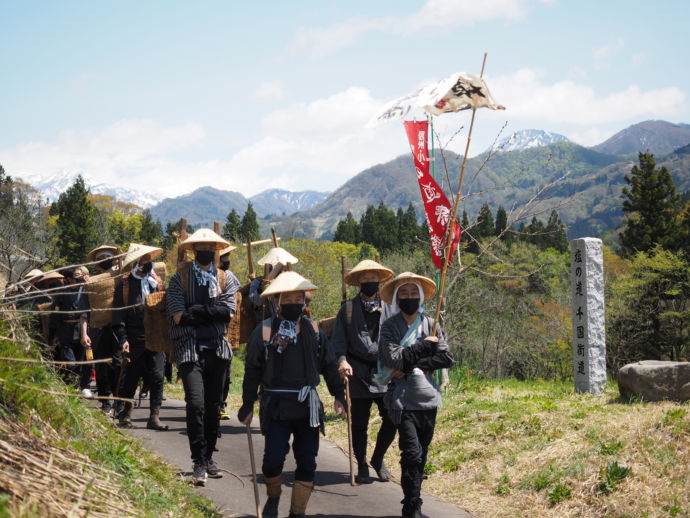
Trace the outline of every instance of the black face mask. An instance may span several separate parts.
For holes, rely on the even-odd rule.
[[[153,267],[153,263],[149,262],[144,265],[138,265],[137,269],[140,275],[144,275],[148,274],[152,271]]]
[[[230,262],[228,261],[222,261],[220,265],[220,269],[226,271],[230,268],[229,267]]]
[[[420,303],[420,298],[408,298],[406,299],[398,299],[398,305],[402,312],[408,315],[413,315],[418,311]]]
[[[113,260],[111,259],[107,259],[102,261],[97,265],[103,270],[106,271],[111,269],[113,265]]]
[[[370,297],[377,293],[379,286],[379,282],[361,282],[360,285],[360,290],[365,296]]]
[[[213,260],[215,255],[215,251],[202,250],[198,250],[195,254],[195,258],[198,263],[203,266],[209,265]]]
[[[297,321],[302,314],[304,310],[305,304],[280,304],[280,313],[282,317],[286,320],[293,321]]]

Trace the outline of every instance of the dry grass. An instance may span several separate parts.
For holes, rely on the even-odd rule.
[[[0,486],[8,499],[6,511],[12,516],[83,516],[104,517],[116,515],[123,516],[136,516],[130,501],[118,491],[123,475],[114,471],[100,467],[88,457],[55,445],[59,440],[59,434],[35,415],[22,425],[10,418],[8,412],[0,410]]]
[[[690,516],[690,413],[687,406],[670,402],[656,403],[622,402],[613,386],[599,397],[573,394],[569,384],[498,381],[466,383],[463,389],[451,388],[439,413],[436,432],[430,453],[424,490],[456,504],[478,517],[645,517]],[[630,468],[630,473],[607,494],[601,490],[602,472],[612,461]],[[346,426],[340,421],[329,421],[327,436],[347,449]],[[399,451],[393,446],[387,457],[387,465],[399,477]],[[370,452],[380,419],[375,418],[370,436]]]

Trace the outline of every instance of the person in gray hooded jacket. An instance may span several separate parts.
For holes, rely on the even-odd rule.
[[[436,336],[432,336],[433,320],[423,314],[423,303],[435,294],[435,283],[430,279],[405,271],[385,285],[381,291],[382,300],[392,305],[393,316],[387,319],[382,326],[379,344],[379,355],[380,367],[377,376],[380,381],[389,383],[385,400],[391,419],[398,429],[401,454],[401,484],[404,495],[402,513],[403,518],[421,518],[421,488],[428,451],[434,432],[437,410],[441,403],[441,394],[431,375],[434,370],[450,367],[454,362],[444,335],[439,327]]]

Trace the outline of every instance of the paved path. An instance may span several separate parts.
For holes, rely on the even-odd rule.
[[[349,483],[349,462],[347,456],[332,442],[322,439],[319,450],[316,486],[308,507],[308,516],[334,518],[347,517],[395,518],[400,516],[402,493],[400,486],[393,482],[386,483],[376,482],[372,484],[352,487]],[[221,421],[222,438],[218,442],[219,451],[213,455],[219,467],[237,474],[240,479],[226,473],[222,479],[209,479],[205,488],[199,488],[200,492],[214,501],[226,516],[237,517],[256,516],[247,438],[245,427],[234,419]],[[148,400],[142,400],[142,408],[134,410],[132,433],[163,458],[187,475],[191,470],[191,461],[186,433],[184,401],[168,399],[163,404],[161,420],[171,428],[167,432],[156,432],[145,428],[148,415]],[[473,518],[469,514],[454,506],[427,494],[424,498],[423,512],[430,518]],[[258,418],[255,417],[252,430],[257,468],[260,472],[264,440],[258,429]],[[284,486],[280,509],[280,517],[287,516],[289,510],[290,488]],[[289,453],[286,465],[285,483],[291,486],[294,460]],[[265,500],[265,485],[259,483],[261,506]]]

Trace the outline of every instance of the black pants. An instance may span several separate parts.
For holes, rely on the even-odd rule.
[[[130,342],[130,347],[137,347],[137,349],[132,349],[131,360],[127,365],[125,369],[123,384],[121,391],[121,396],[127,398],[133,398],[140,379],[147,377],[150,381],[150,409],[159,408],[162,404],[164,380],[164,370],[165,354],[161,352],[156,352],[146,349],[140,344],[135,345]]]
[[[354,454],[359,466],[366,465],[366,454],[368,437],[367,433],[372,403],[375,403],[378,407],[379,413],[382,419],[382,423],[377,436],[375,448],[372,457],[373,465],[380,465],[387,450],[394,440],[396,432],[396,428],[390,418],[387,410],[384,405],[383,397],[375,398],[353,398],[351,401],[352,423],[352,438]]]
[[[96,364],[96,383],[99,396],[104,396],[117,395],[117,385],[119,377],[121,365],[121,354],[120,349],[116,342],[111,326],[106,326],[102,328],[94,328],[89,330],[89,334],[94,345],[94,358],[99,359],[112,358],[111,364]]]
[[[297,420],[270,420],[264,432],[265,442],[262,470],[265,477],[274,477],[282,474],[285,459],[290,449],[289,436],[293,436],[292,448],[296,463],[295,480],[310,482],[314,481],[316,469],[316,459],[319,447],[319,428],[311,427],[308,419],[299,419]]]
[[[434,433],[437,409],[430,410],[403,411],[401,421],[398,426],[399,438],[399,447],[401,451],[401,484],[404,495],[404,502],[413,503],[420,498],[422,479],[428,452],[428,448]]]
[[[221,405],[224,410],[226,406],[226,402],[229,392],[230,385],[231,369],[231,364],[232,360],[230,360],[226,369],[222,395],[221,396]]]
[[[205,350],[198,354],[199,359],[195,362],[185,362],[179,366],[178,373],[183,383],[186,405],[186,421],[188,438],[193,462],[203,462],[212,457],[217,439],[217,435],[220,425],[220,400],[225,374],[229,361],[218,358],[214,350]]]
[[[90,383],[92,365],[69,365],[65,367],[65,374],[64,378],[66,383],[76,385],[81,389],[87,388]],[[79,341],[65,343],[61,343],[59,351],[60,361],[85,361],[85,355],[84,348]]]

